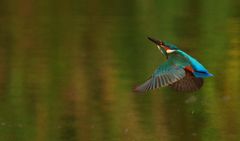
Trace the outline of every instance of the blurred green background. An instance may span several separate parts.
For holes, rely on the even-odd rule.
[[[72,0],[68,1],[60,0],[24,0],[20,1],[14,0],[0,0],[0,141],[235,141],[240,140],[240,77],[239,73],[240,65],[240,0],[227,0],[223,1],[213,0],[137,0]],[[205,79],[205,83],[201,90],[193,93],[179,93],[168,88],[164,88],[141,95],[132,92],[132,87],[145,81],[159,64],[166,60],[153,44],[146,39],[147,35],[171,42],[200,61],[215,76]]]

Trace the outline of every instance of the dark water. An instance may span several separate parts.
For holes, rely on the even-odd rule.
[[[240,4],[239,0],[228,0],[224,1],[210,0],[194,1],[188,0],[142,1],[135,1],[123,0],[119,1],[95,0],[50,1],[44,0],[39,1],[27,0],[23,1],[3,0],[0,3],[0,141],[7,141],[124,141],[235,141],[240,140],[240,77],[239,73],[240,65],[240,14],[239,10]],[[142,95],[135,94],[131,90],[133,86],[146,80],[156,67],[165,60],[154,45],[147,40],[145,36],[151,36],[177,44],[181,49],[198,59],[215,77],[207,78],[202,89],[193,93],[178,93],[168,88],[164,88]]]

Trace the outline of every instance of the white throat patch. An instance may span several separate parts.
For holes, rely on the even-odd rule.
[[[165,52],[170,53],[172,53],[176,51],[174,50],[169,49]]]

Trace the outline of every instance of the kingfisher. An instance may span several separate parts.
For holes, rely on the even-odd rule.
[[[136,92],[145,92],[156,89],[162,87],[168,86],[178,91],[187,92],[191,92],[195,91],[199,89],[203,86],[204,80],[203,82],[203,78],[205,78],[213,76],[213,74],[209,73],[207,69],[195,59],[186,53],[179,49],[176,45],[169,43],[165,41],[159,40],[149,37],[147,38],[158,46],[157,47],[161,52],[167,59],[167,61],[160,65],[154,72],[147,81],[140,85],[135,87],[134,90]]]

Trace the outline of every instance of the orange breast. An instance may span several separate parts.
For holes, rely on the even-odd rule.
[[[191,66],[187,66],[183,69],[190,71],[190,72],[194,72],[193,68]]]

